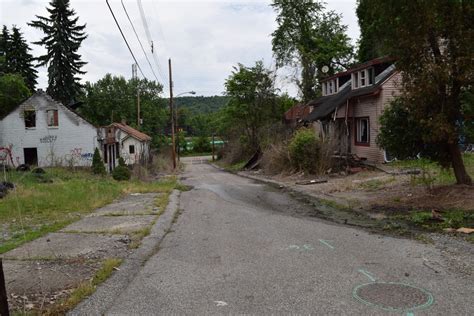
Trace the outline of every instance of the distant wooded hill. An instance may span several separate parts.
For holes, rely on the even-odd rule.
[[[219,111],[222,107],[226,105],[230,98],[226,96],[197,96],[195,97],[179,97],[174,99],[174,103],[178,108],[182,109],[186,109],[192,115],[207,114]]]

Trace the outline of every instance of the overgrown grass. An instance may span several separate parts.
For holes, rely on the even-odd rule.
[[[384,185],[391,183],[395,181],[395,178],[391,177],[393,178],[383,179],[384,180],[379,179],[375,179],[366,181],[361,183],[360,185],[363,189],[367,190],[372,191],[378,190],[384,187],[386,186]]]
[[[441,219],[434,219],[431,211],[426,211],[422,210],[409,213],[405,215],[398,215],[393,218],[404,220],[420,228],[426,229],[432,231],[439,231],[446,228],[452,228],[456,229],[462,227],[474,227],[474,212],[457,209],[449,209],[451,210],[446,210],[439,213]]]
[[[237,172],[242,170],[245,165],[247,161],[244,161],[233,164],[228,164],[223,161],[220,160],[215,162],[217,165],[226,170],[232,172]]]
[[[97,271],[92,280],[83,282],[72,292],[68,298],[50,308],[44,315],[61,315],[72,309],[76,306],[83,300],[94,293],[96,289],[96,287],[108,279],[115,269],[122,263],[122,259],[113,258],[109,258],[104,261],[101,268]]]
[[[438,164],[434,162],[427,159],[415,159],[411,160],[407,160],[397,161],[389,164],[395,167],[402,168],[418,168],[422,170],[422,174],[417,176],[412,176],[412,184],[417,185],[417,184],[434,185],[447,185],[456,183],[456,181],[452,168],[446,169],[441,168]],[[474,178],[474,154],[470,153],[463,154],[463,159],[467,172],[470,176]]]
[[[24,243],[61,229],[97,208],[104,206],[124,194],[133,193],[140,193],[159,192],[166,196],[178,185],[175,177],[168,177],[163,180],[154,182],[128,181],[117,182],[108,176],[104,177],[96,176],[87,171],[69,171],[64,169],[54,168],[46,170],[46,175],[40,178],[29,172],[25,173],[13,171],[7,173],[7,180],[12,182],[17,186],[6,197],[0,200],[0,227],[2,231],[0,238],[0,254],[8,251]],[[53,181],[44,183],[43,178]]]

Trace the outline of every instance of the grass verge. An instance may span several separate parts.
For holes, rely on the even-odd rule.
[[[73,171],[57,168],[46,169],[46,174],[40,177],[28,172],[21,172],[11,171],[6,174],[6,180],[14,183],[16,188],[10,191],[6,197],[0,200],[0,226],[2,233],[0,237],[0,254],[15,248],[22,244],[43,236],[48,233],[57,231],[96,209],[110,203],[122,195],[132,193],[147,193],[152,192],[163,193],[164,198],[160,204],[167,202],[167,196],[178,185],[176,177],[169,177],[162,180],[153,182],[127,181],[118,182],[108,176],[104,177],[96,176],[87,171],[78,170]]]
[[[412,184],[416,185],[420,184],[443,185],[455,184],[456,180],[452,168],[446,169],[441,168],[438,164],[427,159],[415,159],[411,160],[405,160],[392,162],[389,165],[400,168],[405,168],[409,169],[416,168],[423,170],[421,175],[412,177]],[[474,177],[474,154],[470,153],[463,153],[463,160],[467,173],[472,177]]]

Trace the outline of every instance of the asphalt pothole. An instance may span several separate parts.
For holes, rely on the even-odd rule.
[[[426,308],[433,304],[434,300],[432,294],[425,290],[408,284],[387,282],[388,283],[379,282],[375,283],[370,283],[357,286],[353,291],[353,295],[355,299],[367,305],[381,308],[390,311],[407,311]]]

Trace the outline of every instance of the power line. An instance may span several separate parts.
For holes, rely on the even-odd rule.
[[[125,6],[123,2],[123,0],[121,0],[121,3],[127,17],[131,25],[137,39],[144,54],[146,59],[155,78],[158,83],[159,81],[154,71],[150,61],[148,57],[140,39],[132,22],[127,11]],[[164,81],[163,77],[162,80]]]
[[[127,46],[129,50],[143,77],[146,78],[146,77],[143,72],[129,45],[127,40],[126,39],[118,22],[108,1],[109,0],[106,0],[106,2],[110,11],[117,26]]]
[[[159,73],[164,77],[162,73],[161,72],[161,68],[159,64],[159,62],[155,54],[154,44],[151,35],[147,21],[143,8],[141,1],[142,0],[137,0],[137,2],[139,9],[140,14],[144,29],[148,40],[151,47],[152,56]]]

